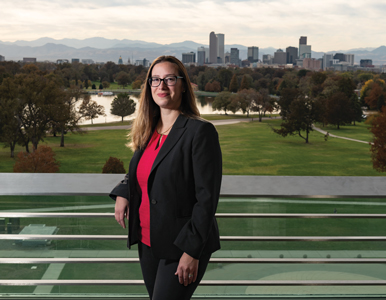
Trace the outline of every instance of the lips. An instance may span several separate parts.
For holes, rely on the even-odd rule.
[[[156,95],[160,97],[162,97],[160,98],[166,97],[170,94],[167,93],[160,93]]]

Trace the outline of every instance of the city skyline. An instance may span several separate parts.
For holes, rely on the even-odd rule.
[[[183,2],[172,0],[161,5],[147,1],[135,1],[113,0],[106,3],[101,0],[76,2],[72,0],[65,2],[43,0],[17,1],[3,0],[0,15],[0,31],[1,41],[13,42],[17,40],[34,40],[42,37],[83,39],[96,36],[108,38],[139,40],[167,44],[187,40],[192,40],[204,45],[208,44],[208,27],[215,32],[225,33],[227,44],[242,44],[249,46],[284,48],[297,45],[299,36],[308,36],[308,42],[315,51],[326,51],[367,47],[378,47],[384,39],[383,27],[386,23],[383,16],[386,11],[386,5],[373,0],[365,1],[334,1],[330,0],[309,2],[304,0],[294,1],[285,0],[237,1],[197,1],[187,0]]]

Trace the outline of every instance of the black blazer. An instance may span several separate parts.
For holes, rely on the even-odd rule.
[[[197,259],[204,253],[208,254],[220,249],[219,233],[215,215],[218,202],[222,177],[222,160],[217,131],[211,123],[201,120],[193,119],[180,115],[177,119],[156,158],[152,167],[148,181],[148,192],[150,203],[150,239],[153,252],[158,258],[179,259],[184,252]],[[139,222],[139,208],[141,200],[141,196],[136,177],[136,172],[143,150],[137,150],[131,160],[128,173],[123,180],[112,190],[110,197],[115,199],[117,195],[129,200],[129,212],[128,247],[138,242]]]

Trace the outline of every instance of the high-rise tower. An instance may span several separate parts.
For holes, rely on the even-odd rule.
[[[219,60],[217,59],[218,62],[223,63],[225,62],[224,50],[225,44],[224,46],[225,40],[225,35],[220,33],[218,34],[216,34],[217,40],[217,56],[219,59]]]
[[[209,36],[209,63],[217,63],[218,43],[218,39],[215,33],[213,32],[211,32]]]

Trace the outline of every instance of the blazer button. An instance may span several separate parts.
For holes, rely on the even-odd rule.
[[[154,199],[152,199],[151,202],[151,204],[156,204],[158,202]]]

